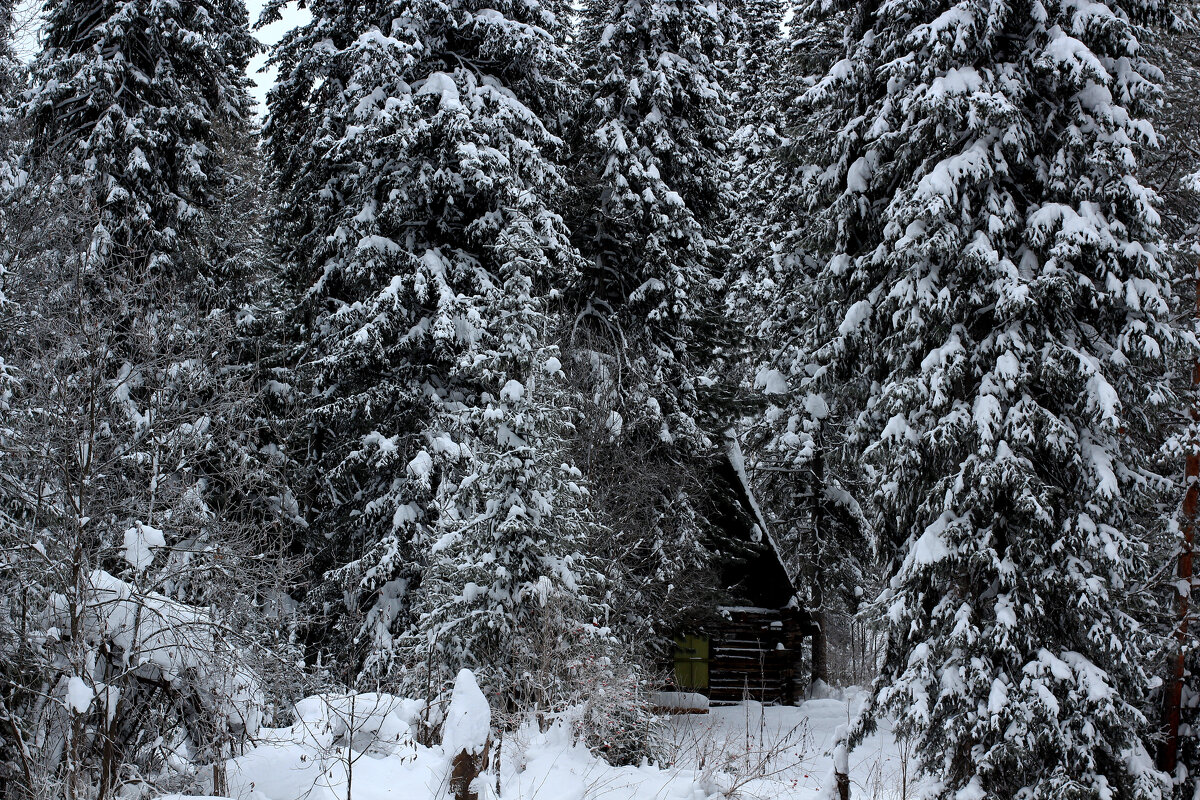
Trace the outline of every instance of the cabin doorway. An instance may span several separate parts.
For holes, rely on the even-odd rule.
[[[696,635],[684,635],[675,638],[674,665],[675,683],[681,690],[705,693],[709,691],[710,653],[710,642],[708,637]]]

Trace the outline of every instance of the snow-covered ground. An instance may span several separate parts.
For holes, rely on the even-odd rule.
[[[837,728],[847,724],[865,697],[861,689],[851,689],[826,699],[809,700],[797,707],[750,704],[713,708],[708,717],[674,717],[674,727],[695,741],[701,741],[728,764],[717,784],[726,792],[734,788],[734,796],[755,800],[774,798],[797,800],[824,797],[823,788],[828,786],[832,763],[831,752]],[[879,730],[851,754],[849,762],[853,796],[860,798],[900,798],[905,755],[892,737],[890,723],[884,721]],[[916,771],[909,758],[908,774]],[[914,784],[910,780],[908,797]]]
[[[837,726],[844,725],[863,698],[860,689],[827,699],[811,700],[798,707],[764,707],[755,703],[711,709],[711,713],[674,716],[658,731],[660,763],[613,768],[573,741],[564,724],[542,733],[532,726],[500,740],[500,770],[490,774],[480,798],[514,800],[704,800],[734,796],[750,800],[812,800],[820,795],[831,769],[830,749]],[[230,790],[236,800],[447,800],[449,758],[441,746],[425,747],[413,741],[408,724],[421,711],[418,704],[381,695],[358,695],[352,703],[346,698],[311,698],[298,705],[299,723],[289,728],[262,731],[259,745],[230,763]],[[901,797],[902,754],[886,726],[851,755],[850,764],[855,796],[884,800]]]

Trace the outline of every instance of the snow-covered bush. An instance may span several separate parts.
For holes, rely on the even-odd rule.
[[[224,790],[224,760],[259,732],[268,698],[260,673],[282,669],[284,665],[242,632],[238,632],[239,615],[231,608],[190,606],[101,569],[87,569],[91,558],[75,539],[64,548],[42,534],[25,548],[13,548],[0,565],[0,647],[6,670],[6,708],[11,726],[22,741],[22,781],[71,796],[135,782],[174,791]],[[8,546],[14,531],[6,530],[0,538]]]
[[[657,721],[652,708],[653,690],[659,684],[657,675],[639,667],[632,655],[614,659],[613,650],[583,648],[571,662],[576,684],[588,689],[572,697],[574,704],[568,708],[563,716],[583,744],[610,764],[617,765],[639,763],[649,756],[649,733]]]

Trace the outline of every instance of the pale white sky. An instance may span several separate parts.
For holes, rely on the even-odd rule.
[[[255,32],[258,38],[267,45],[274,44],[289,30],[308,21],[311,17],[307,10],[297,9],[293,1],[283,13],[283,20]],[[275,80],[274,70],[263,74],[259,72],[268,58],[265,52],[252,60],[249,66],[249,74],[255,84],[252,93],[259,104],[259,115],[266,113],[264,108],[266,93]],[[256,23],[260,15],[264,0],[246,0],[252,26]]]

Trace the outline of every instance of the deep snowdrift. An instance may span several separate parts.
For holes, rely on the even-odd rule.
[[[830,751],[836,727],[845,724],[862,699],[861,691],[851,689],[845,697],[811,700],[799,707],[764,707],[756,703],[712,709],[712,713],[674,716],[659,731],[661,763],[630,767],[612,767],[572,740],[567,723],[556,723],[544,734],[531,725],[498,741],[501,767],[489,775],[480,798],[508,800],[706,800],[728,796],[752,799],[812,800],[820,795],[831,768]],[[422,711],[421,704],[384,695],[362,694],[354,696],[310,698],[297,705],[298,722],[289,728],[264,730],[256,747],[230,762],[230,788],[235,800],[446,800],[449,759],[441,746],[425,747],[413,741],[409,725]],[[902,755],[886,725],[851,756],[850,765],[856,795],[878,798],[901,797]]]

